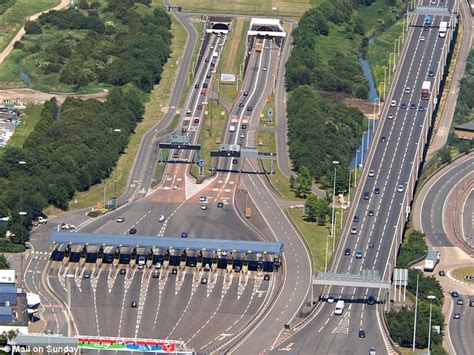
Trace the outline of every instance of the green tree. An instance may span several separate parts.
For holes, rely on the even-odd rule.
[[[40,24],[36,21],[27,21],[24,27],[25,29],[25,33],[28,34],[34,34],[32,35],[41,34],[42,32],[42,28]]]
[[[444,147],[438,151],[438,155],[440,159],[442,164],[444,164],[450,162],[452,158],[451,155],[451,153],[449,147]]]
[[[2,255],[0,255],[0,269],[9,269],[10,267],[10,265],[7,259]]]
[[[315,221],[317,216],[318,216],[318,199],[316,195],[310,194],[307,198],[305,202],[305,207],[304,211],[306,216],[308,220],[313,221]]]
[[[296,195],[299,197],[306,197],[309,193],[311,190],[312,182],[312,178],[308,168],[304,166],[299,169],[299,170],[297,174],[296,183]]]
[[[296,179],[294,175],[292,174],[289,179],[289,186],[290,190],[295,191],[296,187]]]
[[[324,198],[317,198],[316,204],[317,216],[318,222],[322,225],[326,224],[327,216],[330,211],[330,206],[328,201]]]

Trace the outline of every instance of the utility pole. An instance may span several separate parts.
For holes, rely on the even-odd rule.
[[[339,161],[333,161],[334,166],[335,164],[334,171],[333,189],[332,204],[332,209],[331,228],[331,235],[333,239],[333,246],[332,250],[334,253],[335,247],[335,226],[334,222],[335,218],[335,198],[336,178],[336,167],[339,163]]]

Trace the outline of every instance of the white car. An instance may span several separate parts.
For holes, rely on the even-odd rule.
[[[390,105],[391,107],[395,107],[396,105],[396,100],[392,100]]]
[[[357,234],[357,228],[353,227],[352,226],[350,233],[350,234],[354,235]]]
[[[159,220],[159,222],[164,222],[165,220],[165,216],[164,215],[160,215]]]
[[[173,188],[173,190],[178,190],[178,185],[174,185]]]
[[[157,262],[155,266],[156,269],[161,269],[162,265],[161,266],[161,262]]]
[[[204,195],[200,197],[199,201],[202,202],[206,202],[207,198],[208,197]]]
[[[205,272],[210,271],[210,266],[207,262],[204,267],[204,271],[207,271]]]
[[[397,191],[399,192],[403,192],[404,191],[404,187],[401,183],[400,185],[398,185]]]
[[[375,174],[374,170],[369,170],[368,176],[370,177],[374,177],[375,175]]]
[[[424,42],[425,41],[425,37],[424,36],[420,36],[420,42]]]
[[[71,224],[63,223],[61,225],[61,229],[64,230],[74,230],[75,228],[75,226]]]
[[[121,223],[125,221],[125,218],[123,217],[118,217],[116,220],[117,223]]]
[[[201,210],[207,210],[207,205],[203,204],[201,204]]]
[[[265,67],[263,67],[262,70],[265,71],[268,69]]]

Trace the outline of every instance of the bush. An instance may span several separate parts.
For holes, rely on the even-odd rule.
[[[407,268],[413,263],[419,260],[425,256],[428,252],[428,248],[425,241],[425,235],[418,231],[413,231],[403,242],[398,254],[396,263],[398,268]]]
[[[28,34],[40,34],[42,33],[42,29],[40,24],[38,22],[34,21],[27,21],[25,25],[25,33]]]

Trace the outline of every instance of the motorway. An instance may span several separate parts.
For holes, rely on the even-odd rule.
[[[359,217],[359,222],[351,223],[344,231],[342,242],[337,250],[335,262],[332,271],[343,273],[359,273],[363,270],[376,270],[387,280],[391,271],[390,260],[399,241],[395,237],[400,221],[404,214],[401,207],[409,192],[407,183],[412,172],[419,140],[422,133],[422,123],[428,124],[428,117],[426,107],[428,100],[421,100],[421,88],[423,80],[433,80],[427,76],[429,71],[438,72],[443,47],[446,41],[438,36],[437,25],[444,19],[440,16],[434,16],[434,27],[425,32],[423,28],[424,16],[416,16],[415,22],[418,26],[412,28],[406,50],[407,55],[399,64],[400,70],[398,78],[386,102],[396,101],[393,106],[385,105],[382,114],[382,120],[372,144],[373,157],[364,168],[364,175],[359,184],[351,213]],[[280,345],[275,351],[293,351],[308,354],[340,354],[354,351],[354,342],[357,342],[358,353],[366,353],[371,346],[382,352],[390,351],[390,345],[382,335],[376,305],[370,306],[364,301],[370,296],[380,299],[380,295],[376,290],[351,288],[331,287],[326,296],[346,299],[346,309],[341,317],[333,315],[334,304],[326,304],[320,307],[314,317],[293,336]],[[361,328],[365,330],[367,335],[365,339],[358,339],[358,332]],[[346,248],[350,248],[350,256],[344,256],[342,251]],[[356,250],[363,254],[361,259],[355,258]],[[370,197],[367,201],[361,197],[366,191]],[[369,169],[374,171],[373,176],[368,176]],[[425,0],[422,4],[431,6],[430,2]],[[438,1],[434,6],[445,6]],[[349,234],[351,228],[355,228],[355,233]],[[369,216],[369,210],[374,212],[374,216]],[[388,118],[389,113],[394,115],[393,119]],[[374,193],[375,188],[379,189],[378,193]],[[402,102],[407,107],[401,108]],[[373,248],[368,247],[373,242]]]

